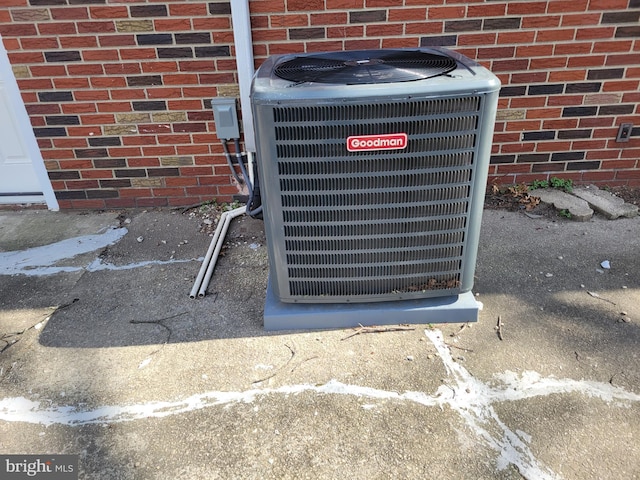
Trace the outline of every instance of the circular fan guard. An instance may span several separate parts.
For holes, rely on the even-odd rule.
[[[311,55],[297,56],[276,66],[275,73],[278,77],[298,83],[312,82],[334,84],[368,84],[415,81],[443,75],[455,69],[458,65],[453,58],[443,55],[416,50],[412,51],[402,50],[364,50],[354,51],[335,52]]]

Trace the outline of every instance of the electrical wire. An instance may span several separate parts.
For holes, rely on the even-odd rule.
[[[227,145],[227,139],[223,139],[221,140],[222,142],[223,148],[227,162],[235,179],[239,184],[243,184],[243,181],[238,175],[233,164],[233,161]]]
[[[258,182],[256,176],[256,183],[252,184],[244,163],[244,157],[240,146],[240,142],[238,138],[234,139],[234,144],[236,160],[240,168],[244,181],[248,188],[249,195],[249,199],[247,203],[246,212],[248,215],[254,218],[260,217],[261,216],[263,209],[261,204],[254,208],[254,203],[260,199]]]

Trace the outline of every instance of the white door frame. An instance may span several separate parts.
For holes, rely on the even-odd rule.
[[[24,104],[5,49],[0,34],[0,76],[3,80],[10,101],[12,105],[19,133],[24,141],[28,154],[32,161],[34,170],[42,191],[42,197],[33,198],[29,197],[29,202],[40,203],[44,200],[49,210],[58,211],[59,206],[56,198],[35,136]],[[3,203],[26,203],[27,199],[18,197],[3,197]]]

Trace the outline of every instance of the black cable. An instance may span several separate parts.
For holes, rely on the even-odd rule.
[[[227,143],[227,139],[222,139],[222,142],[223,148],[227,162],[231,170],[232,174],[238,183],[242,185],[243,181],[238,175],[233,164],[233,161],[230,154]]]
[[[262,214],[262,204],[254,208],[254,203],[259,199],[259,189],[256,177],[256,185],[252,184],[244,163],[243,155],[240,146],[239,138],[234,139],[234,144],[236,153],[236,157],[246,185],[247,185],[249,193],[249,199],[247,203],[246,212],[250,217],[257,218]],[[258,196],[255,196],[257,192]]]

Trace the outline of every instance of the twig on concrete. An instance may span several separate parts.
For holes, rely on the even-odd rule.
[[[501,316],[499,315],[498,317],[497,324],[495,328],[496,329],[499,340],[504,341],[502,329],[503,325],[503,324],[501,320]]]
[[[293,348],[286,344],[284,344],[289,350],[291,354],[290,358],[280,367],[270,375],[266,377],[262,378],[258,380],[252,381],[252,384],[255,384],[263,382],[270,379],[274,377],[282,370],[288,366],[296,355],[296,351]]]
[[[455,337],[457,336],[468,327],[470,327],[470,326],[467,322],[460,327],[458,331],[451,334],[450,335],[451,337]]]
[[[410,331],[415,330],[415,327],[403,326],[404,325],[388,327],[370,326],[363,326],[362,324],[358,324],[359,326],[355,332],[345,337],[341,338],[341,341],[348,339],[354,336],[366,333],[380,333],[398,331]]]
[[[455,348],[463,351],[473,353],[473,351],[474,350],[463,347],[462,347],[455,345],[449,344],[451,343],[444,342],[445,344],[446,345],[451,348]]]
[[[150,354],[150,356],[153,355],[159,351],[170,341],[172,334],[172,329],[163,323],[162,322],[184,315],[188,313],[187,310],[179,313],[166,317],[160,319],[152,320],[130,320],[130,324],[153,324],[158,325],[164,328],[167,332],[167,337],[165,341],[161,346]]]
[[[290,370],[290,372],[293,372],[300,366],[304,363],[311,360],[321,358],[317,355],[313,355],[315,356],[308,357],[301,361]]]
[[[593,297],[604,301],[609,303],[613,305],[616,305],[616,303],[608,299],[602,297],[598,294],[595,292],[587,291],[588,294]]]

